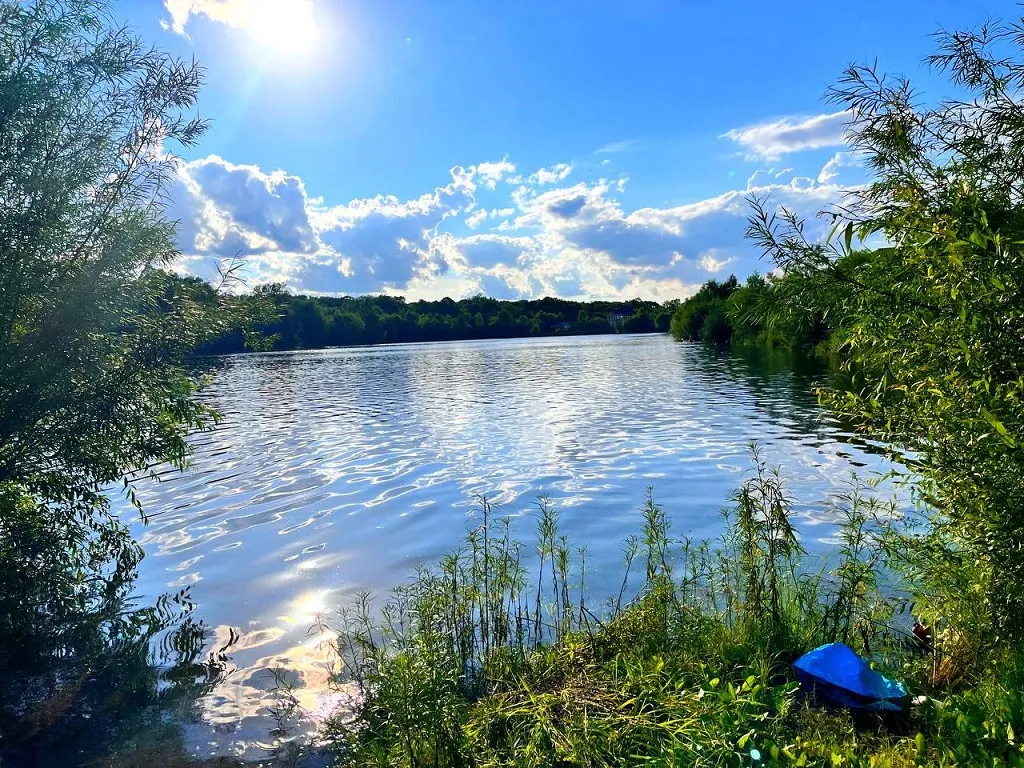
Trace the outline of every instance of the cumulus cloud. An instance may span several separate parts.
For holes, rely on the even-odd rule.
[[[747,180],[747,189],[773,183],[792,173],[792,168],[787,167],[780,170],[773,169],[760,169],[754,172]]]
[[[501,161],[480,163],[473,168],[474,173],[479,179],[482,185],[490,189],[495,189],[498,182],[499,182],[515,173],[517,167],[505,157]]]
[[[214,155],[204,159],[181,165],[169,213],[179,220],[178,241],[189,269],[201,273],[210,271],[203,263],[240,254],[247,258],[249,273],[256,281],[283,280],[301,289],[319,292],[358,293],[403,288],[417,276],[435,274],[440,270],[429,248],[432,235],[444,220],[469,208],[474,202],[473,174],[458,166],[450,171],[451,183],[411,200],[401,200],[391,194],[356,200],[330,208],[309,197],[300,179],[280,171],[268,173],[255,166],[235,165]]]
[[[843,174],[845,169],[858,168],[862,166],[854,152],[846,151],[842,151],[836,153],[833,157],[828,160],[819,173],[817,178],[818,183],[825,184],[836,183]]]
[[[562,181],[569,176],[572,170],[572,164],[559,163],[547,168],[542,168],[529,176],[527,181],[531,184],[538,186],[543,186],[549,184],[553,184]]]
[[[363,292],[404,287],[413,277],[437,273],[439,267],[431,257],[430,240],[444,220],[465,210],[474,203],[472,183],[456,168],[451,172],[452,182],[416,199],[403,201],[392,195],[357,200],[317,212],[314,219],[321,241],[330,249],[316,263],[317,269],[306,269],[302,282],[310,290],[325,290],[314,283],[325,276],[323,266],[330,266],[343,277],[326,290]]]
[[[401,292],[414,297],[483,293],[503,297],[557,296],[625,299],[640,296],[661,300],[686,296],[710,276],[729,268],[741,276],[765,267],[744,237],[747,196],[770,197],[773,205],[784,205],[807,217],[840,199],[843,190],[827,175],[782,179],[793,171],[766,171],[751,178],[747,187],[681,205],[626,208],[618,197],[622,180],[599,179],[560,186],[558,180],[532,185],[528,178],[507,189],[509,204],[483,208],[476,194],[497,184],[516,172],[510,160],[451,168],[445,184],[408,200],[384,194],[332,206],[308,193],[301,179],[282,170],[270,171],[213,156],[181,165],[172,212],[182,222],[178,233],[184,268],[196,274],[209,275],[211,259],[245,254],[252,281],[281,280],[300,292],[335,293]],[[542,169],[565,179],[564,163]]]
[[[196,248],[203,242],[208,249],[224,250],[227,239],[244,245],[239,249],[247,252],[257,247],[266,248],[268,244],[279,250],[305,253],[314,251],[317,245],[306,207],[307,195],[302,180],[279,170],[267,173],[255,166],[233,164],[215,155],[185,164],[180,169],[179,180],[191,195],[192,209],[182,209],[183,218],[193,225],[191,247]],[[187,205],[190,196],[176,198]]]
[[[849,115],[844,111],[802,118],[788,117],[731,130],[721,136],[737,143],[745,149],[750,157],[775,161],[784,155],[804,150],[836,146],[844,144],[844,133],[849,122]]]
[[[538,255],[538,243],[534,238],[490,233],[486,234],[477,234],[459,238],[447,233],[443,233],[433,240],[432,246],[450,267],[462,270],[473,267],[489,269],[499,265],[509,266],[526,264]]]
[[[736,257],[728,257],[723,255],[720,250],[713,248],[703,253],[698,262],[699,266],[706,271],[710,273],[717,273],[736,261]]]

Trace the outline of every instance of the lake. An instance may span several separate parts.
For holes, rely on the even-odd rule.
[[[215,360],[212,383],[202,395],[224,414],[216,431],[196,436],[192,472],[163,472],[136,485],[150,520],[144,527],[125,504],[146,553],[137,588],[146,599],[188,586],[212,643],[231,641],[231,673],[201,705],[201,717],[185,726],[185,741],[193,755],[232,754],[260,757],[272,723],[263,709],[273,702],[274,668],[288,669],[303,708],[323,713],[337,702],[326,694],[323,650],[309,631],[315,615],[348,601],[361,589],[383,592],[460,543],[481,495],[498,505],[498,513],[524,517],[515,530],[528,540],[539,496],[547,496],[562,513],[563,530],[577,544],[587,544],[590,589],[600,597],[618,582],[622,538],[638,529],[639,509],[650,486],[680,534],[713,538],[720,532],[720,512],[750,466],[749,442],[758,440],[769,463],[780,466],[797,501],[798,525],[809,550],[827,551],[833,531],[831,507],[856,472],[866,478],[888,466],[823,416],[812,389],[822,370],[795,366],[778,355],[743,353],[675,342],[662,335],[622,335],[383,346],[238,356]]]

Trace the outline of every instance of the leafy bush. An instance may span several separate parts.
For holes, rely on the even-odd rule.
[[[698,293],[681,303],[672,315],[670,332],[676,340],[727,341],[732,332],[726,321],[725,302],[737,288],[737,279],[733,276],[723,283],[712,281],[705,284]]]

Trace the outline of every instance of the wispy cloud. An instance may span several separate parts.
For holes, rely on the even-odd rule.
[[[600,154],[605,153],[621,153],[634,151],[640,147],[642,143],[642,139],[628,139],[609,143],[599,148],[596,152]]]
[[[849,114],[844,111],[807,117],[786,117],[776,120],[730,130],[719,137],[732,140],[746,149],[750,157],[772,161],[777,160],[784,155],[804,150],[838,146],[844,144],[844,134],[849,122]]]

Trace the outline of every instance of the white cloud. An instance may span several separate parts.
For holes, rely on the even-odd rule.
[[[854,152],[846,151],[842,151],[836,153],[823,167],[818,175],[817,182],[823,184],[836,183],[842,174],[843,169],[856,168],[861,167],[861,163],[857,158]]]
[[[301,180],[282,171],[267,173],[255,166],[235,165],[213,156],[181,165],[170,214],[181,221],[177,237],[188,264],[201,273],[201,263],[241,254],[247,258],[249,275],[256,281],[283,280],[300,289],[322,292],[354,293],[403,288],[415,277],[437,273],[438,267],[429,248],[432,235],[444,220],[467,209],[474,203],[472,174],[457,166],[450,171],[451,183],[405,202],[389,195],[354,200],[346,204],[327,208],[307,195]]]
[[[494,209],[489,210],[481,208],[466,216],[465,221],[466,225],[471,229],[475,229],[481,224],[489,218],[495,219],[500,218],[507,218],[515,214],[516,209],[509,206],[508,208]]]
[[[733,129],[720,136],[736,142],[746,149],[750,157],[776,161],[783,155],[809,149],[816,149],[844,144],[844,133],[849,121],[849,113],[841,111],[834,113],[802,118],[787,117],[738,129]]]
[[[478,208],[477,192],[514,172],[510,161],[450,169],[448,183],[409,200],[383,194],[333,206],[309,195],[301,179],[284,171],[268,171],[213,156],[181,165],[171,214],[182,220],[179,236],[184,268],[196,274],[209,275],[211,259],[245,254],[251,281],[281,280],[300,292],[335,293],[391,292],[418,297],[484,292],[503,297],[558,296],[624,299],[640,296],[661,300],[688,295],[711,275],[729,268],[741,276],[766,268],[744,236],[748,195],[771,196],[772,205],[786,205],[805,217],[840,199],[842,187],[802,176],[783,182],[774,171],[753,177],[748,188],[673,207],[626,208],[616,196],[622,181],[605,179],[568,185],[502,187],[513,205]],[[460,236],[455,221],[462,221],[476,231]],[[816,237],[817,220],[810,219],[809,232]]]
[[[495,189],[498,182],[502,181],[506,177],[516,172],[516,166],[505,157],[501,161],[480,163],[471,169],[480,180],[482,184],[490,189]]]
[[[772,183],[781,179],[785,176],[792,174],[793,169],[788,167],[780,170],[774,168],[768,169],[760,169],[754,172],[747,180],[747,189],[752,188]]]
[[[524,263],[538,255],[538,243],[534,238],[523,236],[512,236],[500,234],[476,234],[460,238],[444,233],[433,239],[432,247],[450,267],[457,268],[475,267],[490,268],[500,265],[510,266]]]
[[[225,241],[234,240],[247,246],[239,250],[249,250],[268,243],[283,251],[310,252],[316,249],[316,241],[306,208],[307,196],[302,180],[279,170],[266,173],[256,166],[233,164],[214,155],[204,159],[182,164],[179,170],[179,181],[192,196],[195,208],[176,211],[185,223],[184,232],[190,232],[188,225],[194,225],[192,248],[205,243],[205,248],[223,250]],[[189,199],[178,196],[181,203]]]
[[[728,257],[718,258],[722,255],[720,249],[712,248],[702,254],[698,262],[699,266],[704,270],[710,273],[716,273],[721,271],[726,267],[736,261],[736,257]]]
[[[169,27],[176,33],[184,35],[189,21],[193,17],[204,16],[212,21],[236,28],[258,33],[273,33],[273,27],[289,27],[299,20],[305,22],[312,18],[313,0],[164,0],[164,6],[170,17]]]
[[[641,140],[637,139],[626,139],[628,140],[615,141],[602,146],[595,152],[600,153],[622,153],[631,151],[639,148],[641,144]]]
[[[559,163],[547,168],[542,168],[532,174],[528,178],[528,183],[538,186],[543,186],[549,184],[553,184],[562,181],[569,176],[572,170],[572,164]]]

